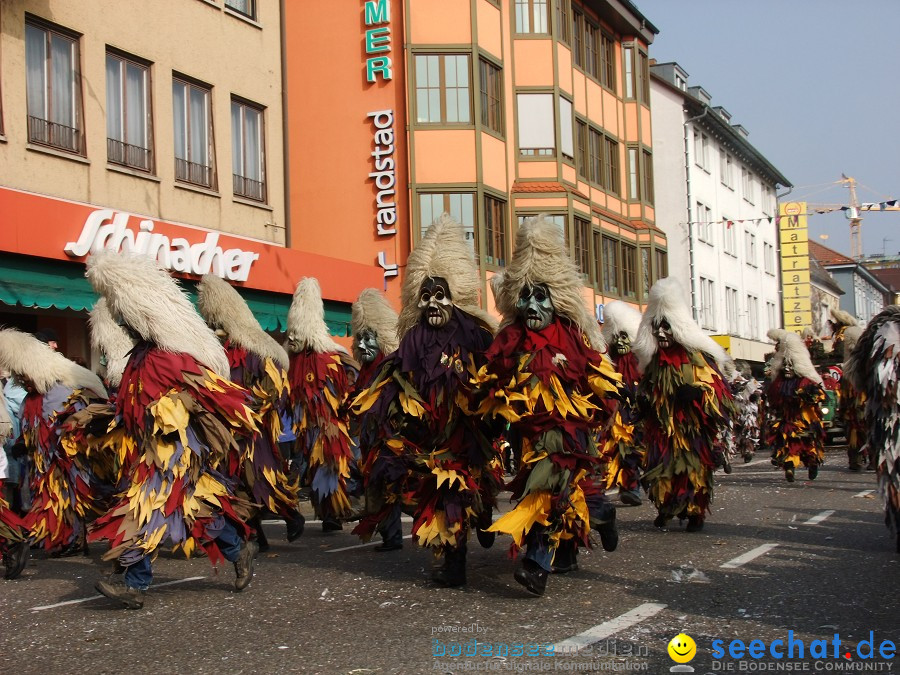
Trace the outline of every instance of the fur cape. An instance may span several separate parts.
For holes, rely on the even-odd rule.
[[[265,332],[245,301],[234,287],[220,277],[210,274],[205,274],[198,285],[197,307],[200,313],[210,327],[222,329],[230,341],[263,359],[270,358],[284,368],[288,367],[289,361],[287,353],[277,341]]]
[[[599,324],[585,302],[583,295],[584,282],[576,264],[569,255],[562,230],[551,221],[540,216],[526,219],[517,232],[515,251],[499,281],[492,283],[497,307],[503,317],[502,325],[508,325],[517,319],[516,305],[522,288],[527,284],[547,284],[556,313],[572,322],[587,336],[593,348],[603,352],[606,344],[601,334]]]
[[[795,333],[782,329],[772,329],[767,332],[768,337],[777,342],[776,351],[771,363],[771,376],[773,380],[782,372],[786,361],[790,363],[795,373],[821,385],[823,382],[821,377],[813,365],[808,350],[801,337]]]
[[[288,351],[299,352],[309,349],[317,353],[339,352],[347,354],[347,350],[333,340],[324,318],[324,306],[318,279],[304,277],[297,283],[288,315],[288,332],[285,346]]]
[[[859,324],[858,320],[846,311],[832,307],[830,310],[831,319],[838,327],[843,326],[855,326]]]
[[[38,393],[45,394],[58,383],[73,389],[86,389],[103,398],[108,396],[107,391],[99,377],[89,370],[75,363],[31,335],[11,328],[0,330],[0,367],[5,368],[18,377],[25,378],[33,382]]]
[[[106,379],[109,384],[115,387],[119,385],[126,365],[135,342],[117,322],[110,311],[106,299],[101,297],[90,311],[88,320],[90,328],[91,346],[102,353],[106,359]]]
[[[643,371],[658,351],[658,344],[653,324],[665,319],[669,322],[675,341],[689,352],[702,352],[714,359],[721,369],[730,358],[722,347],[700,329],[693,319],[690,309],[684,300],[686,296],[681,284],[674,278],[669,277],[656,281],[650,291],[648,305],[642,317],[637,337],[632,346],[638,357],[639,367]]]
[[[845,359],[844,366],[845,370],[849,363],[850,357],[854,349],[862,335],[864,330],[864,327],[860,325],[851,325],[846,328],[843,335],[844,343],[844,351]]]
[[[379,348],[382,354],[388,354],[396,350],[398,345],[397,332],[397,322],[398,316],[382,293],[373,288],[365,288],[360,294],[357,301],[353,303],[351,311],[351,327],[354,337],[359,335],[365,329],[373,330],[377,336]],[[354,340],[353,354],[357,361],[361,360],[358,347]]]
[[[398,338],[402,338],[420,320],[420,312],[417,305],[422,284],[430,277],[441,277],[447,280],[454,306],[475,317],[493,332],[497,322],[486,312],[480,308],[479,297],[481,286],[473,256],[465,240],[462,226],[445,213],[432,224],[408,258],[401,294],[402,308],[398,318]]]
[[[624,331],[632,342],[636,339],[641,321],[641,312],[625,302],[615,300],[605,304],[603,315],[604,321],[601,328],[602,334],[607,344],[611,343],[620,332]]]
[[[872,352],[878,331],[887,323],[892,322],[900,323],[900,306],[896,305],[887,306],[869,322],[860,336],[846,363],[843,377],[848,378],[857,391],[862,392],[869,391],[868,380],[876,376],[872,371],[880,365],[872,362],[873,356]]]
[[[230,377],[229,363],[223,348],[214,332],[208,327],[176,280],[153,259],[147,256],[103,250],[88,257],[86,275],[96,291],[107,299],[110,310],[142,338],[163,351],[186,354],[225,379]]]

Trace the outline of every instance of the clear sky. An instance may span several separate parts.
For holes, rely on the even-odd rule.
[[[732,123],[742,124],[750,133],[749,140],[795,186],[789,198],[816,204],[848,204],[849,190],[837,183],[843,173],[857,179],[860,202],[877,202],[900,197],[900,0],[633,0],[642,13],[660,31],[650,49],[650,56],[660,62],[676,61],[689,75],[689,86],[700,85],[712,96],[712,105],[723,105],[732,115]],[[862,236],[864,254],[900,253],[900,212],[863,213]],[[849,225],[842,212],[809,217],[810,238],[843,253],[850,254]]]

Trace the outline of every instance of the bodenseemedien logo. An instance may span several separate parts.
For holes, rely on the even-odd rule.
[[[667,650],[670,657],[677,665],[671,667],[669,672],[694,672],[694,668],[687,664],[696,656],[696,643],[690,636],[684,633],[679,633],[668,643]]]

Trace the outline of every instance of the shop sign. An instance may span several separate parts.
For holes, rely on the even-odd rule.
[[[387,81],[392,79],[391,60],[389,56],[371,56],[375,54],[389,53],[391,49],[391,30],[389,25],[380,25],[390,23],[390,0],[367,0],[364,4],[364,15],[366,28],[365,35],[366,71],[367,82],[373,83],[380,79]]]

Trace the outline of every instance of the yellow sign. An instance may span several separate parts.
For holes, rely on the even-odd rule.
[[[798,328],[798,327],[802,330],[803,327],[810,326],[812,322],[812,316],[811,312],[785,312],[785,327]]]
[[[804,243],[808,242],[808,231],[805,227],[801,229],[783,229],[780,231],[782,248],[783,251],[790,248],[790,245],[800,243]]]
[[[810,279],[810,273],[808,269],[806,270],[784,270],[782,276],[783,284],[804,284],[809,285]]]
[[[802,297],[792,298],[784,297],[784,311],[792,313],[809,312],[811,311],[811,301],[809,296],[804,298]]]
[[[782,257],[782,268],[783,272],[787,272],[797,270],[808,270],[810,265],[808,255],[804,256],[800,256]]]
[[[808,239],[807,206],[806,202],[787,202],[779,205],[779,228],[782,280],[783,315],[785,328],[800,333],[803,328],[812,324],[809,248]]]
[[[797,242],[790,242],[785,240],[784,236],[782,236],[782,257],[786,257],[801,256],[808,259],[809,252],[808,243],[807,241]]]
[[[797,298],[810,297],[809,293],[807,292],[808,288],[808,284],[786,284],[782,285],[783,295],[785,302],[789,299]]]

